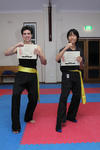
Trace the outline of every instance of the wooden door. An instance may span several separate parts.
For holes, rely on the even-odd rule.
[[[83,76],[84,82],[100,82],[100,39],[80,39],[79,44],[79,46],[83,49],[84,57],[84,61]]]

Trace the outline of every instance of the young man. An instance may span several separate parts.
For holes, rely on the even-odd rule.
[[[25,89],[28,91],[28,101],[29,99],[27,106],[24,119],[25,122],[34,122],[33,117],[33,113],[35,110],[39,96],[38,89],[39,88],[38,85],[37,66],[37,60],[38,56],[39,56],[41,63],[41,64],[46,65],[47,63],[46,59],[40,46],[34,45],[31,41],[32,36],[33,32],[32,28],[29,26],[23,26],[21,30],[22,38],[23,38],[23,42],[20,42],[12,47],[5,51],[5,56],[14,55],[12,54],[17,54],[19,61],[18,71],[15,78],[15,81],[13,89],[12,102],[12,110],[11,114],[12,122],[12,131],[15,133],[19,133],[21,129],[20,120],[19,115],[20,117],[20,99],[22,91]]]
[[[61,49],[59,53],[57,54],[56,59],[57,62],[61,62],[60,69],[62,73],[62,77],[61,92],[60,99],[58,107],[57,116],[56,131],[58,132],[62,132],[62,123],[65,123],[67,119],[68,120],[73,122],[77,122],[76,117],[80,102],[81,96],[81,83],[79,70],[80,68],[80,63],[82,63],[82,53],[81,49],[78,46],[79,33],[78,32],[76,29],[72,29],[68,31],[67,35],[68,43],[65,47]],[[67,114],[66,111],[66,103],[68,96],[70,92],[71,90],[72,92],[72,97],[70,105]]]

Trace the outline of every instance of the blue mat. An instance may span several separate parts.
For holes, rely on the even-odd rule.
[[[0,149],[3,150],[18,150],[19,145],[24,131],[25,126],[24,119],[24,115],[25,109],[27,102],[27,100],[23,101],[21,101],[21,116],[20,118],[22,126],[22,130],[20,134],[16,134],[16,135],[12,133],[11,126],[11,96],[7,95],[8,96],[5,96],[1,98],[0,99]]]
[[[58,103],[59,102],[60,94],[47,94],[47,95],[45,95],[43,94],[43,95],[40,95],[40,103]],[[86,100],[87,100],[87,102],[100,102],[100,93],[97,93],[95,94],[95,93],[93,93],[91,94],[90,92],[89,94],[86,94]],[[4,95],[0,97],[0,100],[3,100],[3,101],[1,102],[1,105],[2,105],[2,102],[3,104],[5,103],[3,102],[5,98],[7,100],[7,99],[11,99],[11,95]],[[27,99],[28,100],[27,98],[27,95],[23,95],[21,97],[22,100],[24,100]],[[71,97],[73,96],[70,94],[68,98],[68,102],[70,102],[71,101]]]
[[[67,144],[69,143],[65,144],[47,144],[33,145],[20,145],[20,148],[17,150],[100,150],[100,143],[79,143],[73,144],[75,143]]]
[[[42,89],[45,88],[49,89],[50,88],[61,88],[61,84],[40,84],[40,88]],[[100,87],[100,83],[95,83],[87,84],[89,83],[84,83],[84,87],[87,88],[95,88]],[[0,85],[0,89],[12,89],[13,85],[14,84],[10,84],[6,85]]]
[[[100,150],[100,143],[79,143],[73,144],[75,143],[70,144],[66,143],[67,144],[49,144],[31,145],[20,145],[20,143],[22,136],[24,132],[24,129],[26,124],[24,121],[24,115],[27,103],[27,95],[22,95],[21,100],[21,110],[20,114],[21,126],[22,128],[21,133],[16,135],[12,133],[11,128],[11,99],[12,95],[2,95],[4,96],[0,96],[0,146],[1,150],[62,150],[86,150],[90,149],[91,150]],[[59,98],[60,94],[54,94],[50,95],[40,95],[40,102],[43,103],[57,103],[59,102]],[[87,102],[100,102],[100,94],[98,93],[93,93],[91,94],[86,94],[87,100]],[[48,84],[50,85],[41,84],[40,87],[43,88],[60,88],[60,84]],[[85,84],[85,87],[95,88],[96,87],[100,87],[100,84]],[[12,87],[12,85],[0,85],[0,89],[11,89]],[[70,102],[71,97],[71,93],[69,96],[68,102]]]

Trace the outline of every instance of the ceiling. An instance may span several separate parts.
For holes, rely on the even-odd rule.
[[[48,3],[49,0],[0,0],[0,12],[9,12],[14,11],[12,12],[21,11],[31,11],[42,10],[44,5],[45,6],[48,5],[49,1]],[[51,0],[52,4],[56,6],[57,10],[74,11],[100,11],[100,0]]]

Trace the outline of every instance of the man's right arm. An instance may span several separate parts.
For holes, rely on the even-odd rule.
[[[23,47],[24,46],[23,42],[21,42],[7,49],[4,54],[6,55],[4,56],[7,56],[12,55],[17,53],[17,47]]]

